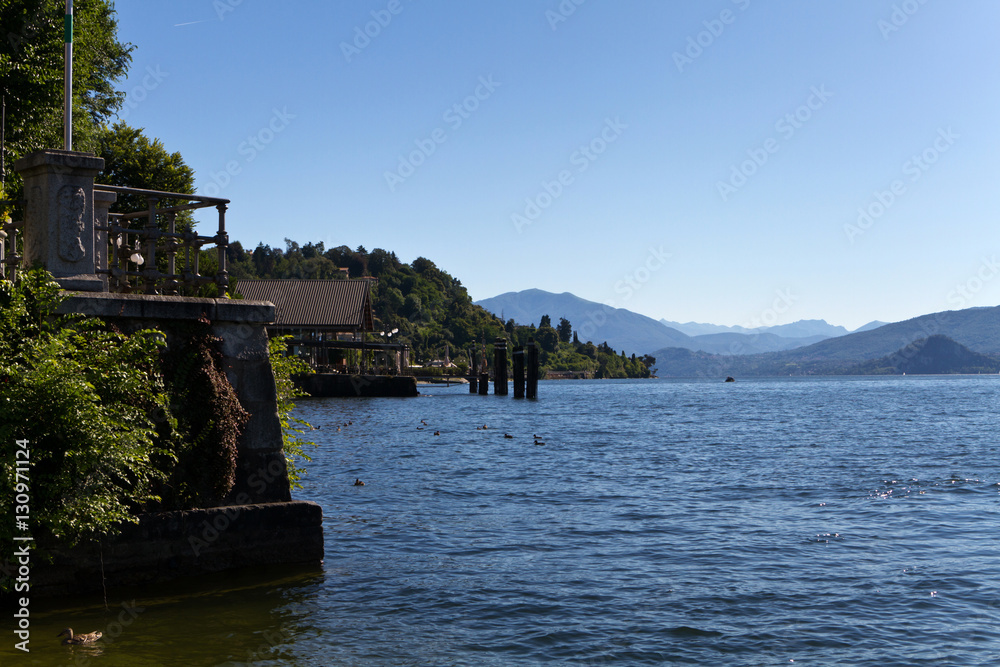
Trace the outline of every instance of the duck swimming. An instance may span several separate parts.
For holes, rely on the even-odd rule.
[[[102,632],[98,631],[90,633],[78,635],[74,635],[72,628],[66,628],[56,636],[59,637],[66,635],[62,642],[63,645],[81,645],[94,643],[102,637]]]
[[[358,478],[356,478],[356,480],[354,484],[352,485],[357,486],[363,486],[366,484]]]

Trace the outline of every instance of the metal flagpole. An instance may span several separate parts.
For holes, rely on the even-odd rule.
[[[6,149],[5,142],[5,128],[6,124],[5,115],[6,104],[5,106],[6,89],[4,88],[0,102],[0,196],[5,196],[5,153]]]
[[[73,4],[72,0],[66,0],[64,24],[65,59],[64,92],[64,146],[67,151],[72,151],[72,81],[73,59]]]

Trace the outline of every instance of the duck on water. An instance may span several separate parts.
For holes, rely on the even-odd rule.
[[[72,628],[66,628],[56,636],[59,637],[65,636],[61,643],[65,645],[77,645],[90,644],[99,640],[102,636],[102,632],[98,631],[79,635],[74,635]]]

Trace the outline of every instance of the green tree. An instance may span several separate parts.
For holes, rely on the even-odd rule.
[[[102,184],[190,194],[195,192],[195,173],[184,161],[179,152],[168,153],[161,140],[147,138],[141,129],[131,127],[122,121],[112,127],[102,129],[98,134],[97,155],[105,160],[105,168],[99,179]],[[134,195],[120,195],[113,208],[115,212],[126,213],[148,209],[145,198]],[[177,216],[176,222],[178,230],[189,230],[194,226],[194,220],[191,211],[182,211]],[[157,203],[160,208],[180,204],[178,200],[164,200]]]
[[[573,332],[571,323],[565,317],[561,318],[557,329],[559,336],[559,341],[562,343],[570,343]]]
[[[535,338],[542,350],[546,352],[555,352],[559,341],[559,336],[557,330],[550,326],[540,326],[535,333]]]
[[[540,329],[544,327],[552,327],[550,315],[545,314],[541,316],[538,327]]]
[[[51,0],[4,0],[0,5],[0,24],[3,34],[0,43],[0,91],[6,106],[5,142],[2,148],[5,165],[33,151],[46,148],[61,148],[63,144],[64,3]],[[100,128],[112,118],[124,101],[125,94],[115,89],[117,82],[126,76],[134,46],[118,40],[115,13],[111,0],[79,0],[74,4],[73,146],[74,150],[95,151]]]

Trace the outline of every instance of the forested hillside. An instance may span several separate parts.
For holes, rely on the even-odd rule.
[[[446,349],[454,362],[462,366],[474,348],[479,354],[485,341],[488,357],[492,359],[492,343],[501,334],[515,345],[524,345],[533,336],[540,346],[540,362],[543,370],[571,370],[593,377],[648,377],[654,359],[650,357],[637,358],[616,352],[605,343],[581,342],[568,321],[562,320],[557,331],[546,316],[536,326],[532,323],[504,322],[480,306],[474,305],[461,281],[438,268],[431,260],[421,257],[408,264],[400,261],[395,253],[379,248],[367,251],[362,245],[353,251],[345,245],[327,249],[323,243],[300,243],[287,239],[285,249],[260,244],[250,252],[237,241],[230,245],[227,259],[229,272],[238,295],[240,278],[346,279],[369,276],[377,279],[372,291],[376,333],[397,330],[391,341],[409,343],[412,363],[425,364],[444,357]],[[374,335],[371,340],[386,340],[382,335]]]

